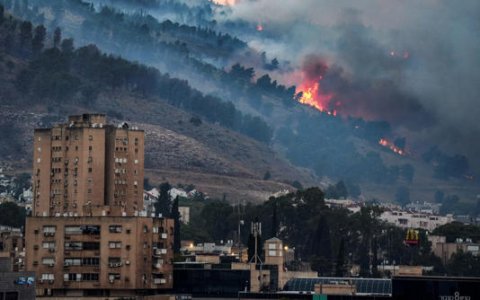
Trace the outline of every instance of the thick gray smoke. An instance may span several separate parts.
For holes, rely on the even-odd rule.
[[[261,23],[264,29],[262,33],[250,37],[250,45],[292,64],[300,69],[310,54],[325,57],[329,68],[321,82],[322,89],[335,94],[337,100],[342,101],[341,112],[371,119],[386,119],[396,126],[397,130],[408,133],[410,137],[419,141],[435,144],[466,154],[473,160],[480,149],[478,118],[480,114],[480,0],[451,1],[447,0],[365,0],[361,1],[339,0],[334,1],[326,0],[241,0],[230,9],[230,13],[219,15],[218,19],[241,20],[254,24]]]

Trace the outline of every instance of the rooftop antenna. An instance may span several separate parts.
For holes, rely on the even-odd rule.
[[[258,240],[261,234],[261,223],[256,220],[257,221],[251,223],[251,232],[254,237],[255,241],[254,255],[250,260],[250,264],[252,261],[253,260],[255,264],[256,265],[259,261],[261,265],[263,263],[259,256],[258,249]]]

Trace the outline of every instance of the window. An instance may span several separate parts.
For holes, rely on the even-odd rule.
[[[42,248],[45,249],[55,249],[55,242],[43,242],[42,244]]]
[[[83,250],[99,250],[100,248],[100,243],[98,242],[83,242]]]
[[[66,273],[68,274],[64,274],[64,281],[81,281],[81,274],[73,273]]]
[[[112,233],[121,233],[122,231],[122,225],[110,225],[109,228],[109,232]]]
[[[80,266],[82,263],[82,259],[80,258],[66,258],[64,261],[64,266]]]
[[[82,242],[65,242],[65,246],[64,244],[65,250],[82,250],[83,245]]]
[[[41,280],[54,280],[54,274],[50,273],[43,273],[41,276]]]
[[[81,275],[82,281],[98,281],[99,277],[99,274],[97,273],[82,273]]]
[[[46,235],[54,235],[56,231],[56,226],[43,226],[43,233]]]
[[[98,273],[66,273],[68,274],[64,274],[64,280],[67,281],[98,281],[99,275]]]
[[[65,226],[65,234],[67,235],[78,234],[82,234],[83,231],[82,230],[81,226]]]
[[[100,259],[97,257],[84,257],[86,258],[82,258],[82,263],[83,265],[94,266],[98,266],[100,262]]]
[[[18,300],[19,298],[19,293],[15,291],[10,291],[5,293],[5,298],[3,299],[8,300]],[[2,299],[1,297],[1,293],[0,295],[0,299]]]
[[[91,135],[89,135],[89,140],[92,141],[93,140],[93,136]]]
[[[100,226],[98,225],[83,225],[79,226],[66,226],[65,229],[65,233],[66,235],[85,234],[96,235],[100,234]]]
[[[64,266],[78,266],[82,265],[89,266],[98,266],[99,264],[99,258],[97,257],[84,257],[82,258],[66,258],[64,261]]]
[[[91,173],[92,173],[93,168],[92,170],[92,168],[88,168],[88,172]]]
[[[112,249],[121,248],[122,246],[121,247],[121,242],[119,241],[110,241],[109,244],[109,248]]]
[[[55,259],[52,257],[48,257],[46,258],[42,258],[42,264],[45,265],[53,266],[55,263]]]

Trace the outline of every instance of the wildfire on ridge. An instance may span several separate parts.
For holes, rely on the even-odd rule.
[[[337,116],[337,111],[328,109],[329,104],[333,97],[333,94],[326,94],[322,93],[320,83],[318,82],[303,82],[297,89],[297,93],[302,92],[302,96],[299,100],[299,102],[313,107],[322,112],[324,112],[330,115]]]
[[[398,147],[393,143],[384,138],[381,138],[378,143],[382,146],[388,148],[395,153],[402,156],[406,155],[406,151]]]
[[[262,24],[260,23],[258,23],[256,27],[256,30],[260,32],[264,30],[264,28]]]

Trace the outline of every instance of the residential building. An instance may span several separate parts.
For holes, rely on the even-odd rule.
[[[434,230],[437,227],[444,225],[453,221],[453,216],[451,215],[444,216],[421,213],[396,210],[386,210],[381,214],[380,219],[387,222],[395,225],[402,228],[417,228],[424,229],[430,231]]]
[[[15,272],[24,271],[24,259],[25,255],[24,248],[24,238],[22,233],[20,229],[6,226],[0,226],[0,254],[4,257],[10,258],[11,266],[11,270]]]
[[[33,272],[20,272],[11,270],[12,263],[10,257],[4,257],[0,255],[0,299],[5,300],[31,300],[35,299],[35,278]]]
[[[34,133],[33,177],[32,175],[34,204],[33,211],[33,216],[58,216],[62,215],[79,216],[126,215],[133,216],[135,212],[143,210],[144,147],[144,132],[135,127],[131,127],[126,123],[115,126],[106,124],[106,116],[99,114],[86,114],[69,117],[68,123],[56,125],[51,128],[36,129]]]
[[[27,270],[35,272],[37,277],[36,293],[40,296],[69,297],[97,296],[106,297],[132,297],[157,294],[173,286],[172,266],[173,254],[172,250],[174,225],[173,220],[152,215],[144,211],[143,192],[144,166],[144,132],[125,123],[115,126],[107,124],[105,114],[86,114],[69,117],[68,122],[48,128],[35,130],[34,136],[33,187],[33,203],[32,216],[27,218],[25,233],[26,243],[26,258],[25,263]]]
[[[428,238],[432,245],[432,252],[438,257],[442,259],[443,264],[446,264],[453,254],[457,253],[458,251],[462,251],[466,253],[470,253],[475,256],[478,256],[480,253],[480,243],[475,243],[470,239],[458,239],[454,242],[447,242],[446,237],[444,236],[429,235]]]

